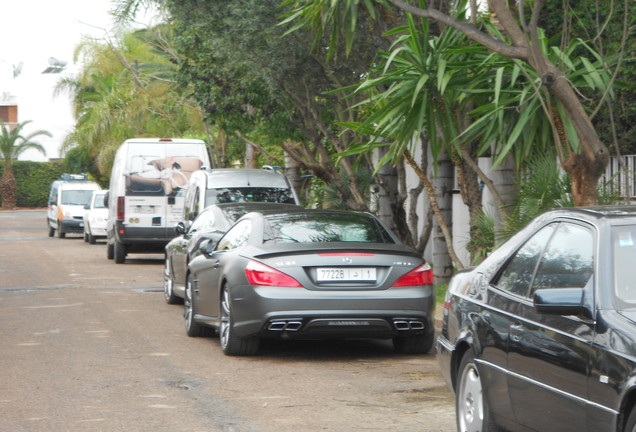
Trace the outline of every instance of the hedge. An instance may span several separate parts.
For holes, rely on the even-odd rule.
[[[16,178],[17,186],[17,207],[46,207],[51,184],[64,173],[64,168],[63,161],[58,161],[44,162],[22,161],[13,161],[13,171]],[[0,179],[4,171],[3,163],[0,163]],[[0,195],[0,206],[2,202],[2,198]]]

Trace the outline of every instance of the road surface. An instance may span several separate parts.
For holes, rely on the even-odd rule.
[[[434,354],[409,356],[395,354],[389,341],[305,342],[266,342],[257,357],[224,357],[216,338],[187,338],[183,327],[182,306],[165,304],[162,292],[163,255],[130,255],[123,266],[107,260],[104,241],[92,246],[73,234],[64,239],[48,238],[44,211],[0,211],[0,432],[57,432],[128,431],[249,432],[390,431],[449,432],[455,430],[453,398],[440,377]]]

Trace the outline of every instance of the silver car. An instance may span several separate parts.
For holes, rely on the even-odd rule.
[[[374,216],[366,213],[301,209],[283,212],[253,212],[244,216],[217,242],[208,240],[201,243],[198,256],[191,257],[185,291],[185,326],[188,336],[204,336],[218,332],[222,349],[226,355],[249,355],[257,352],[260,339],[264,337],[313,339],[336,338],[392,338],[396,351],[403,353],[427,353],[432,347],[434,334],[433,317],[435,299],[432,270],[420,255],[404,245]]]

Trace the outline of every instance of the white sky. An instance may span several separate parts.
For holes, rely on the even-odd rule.
[[[25,133],[41,129],[49,131],[54,137],[40,137],[36,140],[46,148],[47,156],[29,149],[19,159],[41,161],[59,157],[59,147],[67,133],[71,131],[74,124],[69,97],[65,94],[54,97],[54,88],[59,79],[66,75],[77,75],[80,65],[73,64],[73,51],[84,37],[103,39],[107,34],[114,35],[114,24],[109,12],[114,7],[111,0],[4,0],[0,9],[0,104],[10,96],[18,104],[18,122],[33,121],[25,129]],[[68,63],[66,70],[60,74],[41,74],[49,65],[50,56]],[[22,72],[14,79],[13,68],[22,62]],[[142,21],[152,22],[154,18],[143,16]]]

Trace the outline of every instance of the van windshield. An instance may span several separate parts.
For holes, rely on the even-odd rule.
[[[294,198],[290,189],[286,188],[249,187],[243,188],[228,188],[208,189],[206,192],[205,205],[206,207],[212,204],[240,202],[267,202],[295,204]]]
[[[87,190],[63,190],[61,196],[61,204],[68,205],[81,205],[83,206],[89,204],[92,196],[93,190],[85,189]]]

